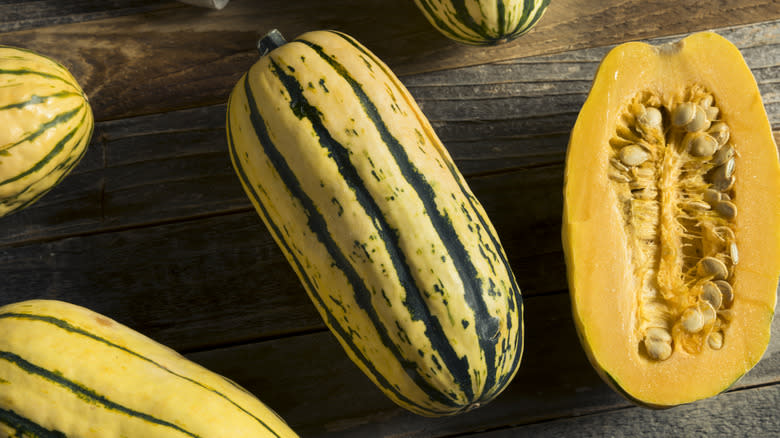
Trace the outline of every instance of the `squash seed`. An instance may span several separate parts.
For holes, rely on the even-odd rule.
[[[689,132],[696,132],[708,129],[711,123],[708,119],[705,110],[698,105],[695,105],[695,110],[693,119],[685,125],[685,129]]]
[[[732,157],[724,163],[713,169],[711,176],[713,183],[717,183],[719,186],[728,185],[732,176],[733,176],[735,169],[735,159]]]
[[[631,179],[627,176],[623,174],[619,173],[609,173],[609,178],[615,181],[620,182],[627,183],[631,181]]]
[[[714,309],[718,309],[721,307],[723,300],[723,296],[720,289],[715,283],[708,281],[702,287],[702,291],[699,298],[709,303]]]
[[[705,326],[711,324],[716,320],[717,316],[716,310],[710,303],[705,301],[701,301],[698,306],[700,311],[702,315],[702,321]]]
[[[716,140],[711,136],[708,133],[694,133],[688,134],[689,138],[686,142],[686,148],[692,156],[699,157],[703,157],[712,156],[716,151],[718,146]]]
[[[708,203],[708,204],[713,205],[721,200],[723,195],[721,192],[711,189],[706,189],[703,195],[703,200]]]
[[[725,145],[718,150],[714,155],[712,160],[713,164],[717,165],[721,165],[725,163],[734,157],[735,153],[733,146],[729,145]]]
[[[719,201],[713,206],[715,211],[725,218],[730,220],[735,218],[737,214],[737,208],[735,204],[729,201]]]
[[[659,327],[652,327],[646,331],[644,342],[646,351],[651,358],[655,360],[664,360],[670,357],[672,352],[672,338],[669,332],[665,328]]]
[[[708,336],[707,340],[709,347],[714,350],[718,350],[722,348],[723,344],[723,332],[713,332]]]
[[[730,190],[734,186],[735,182],[735,178],[732,174],[732,176],[727,178],[721,179],[713,179],[711,186],[714,189],[723,192]]]
[[[721,304],[723,308],[729,308],[733,302],[734,298],[733,289],[731,285],[726,281],[722,280],[718,280],[713,282],[719,289],[721,293],[722,298],[722,302]]]
[[[681,323],[682,327],[686,332],[691,333],[696,333],[700,331],[704,326],[704,321],[703,316],[700,310],[696,307],[691,307],[686,309],[681,318]]]
[[[610,162],[614,167],[620,171],[624,172],[628,172],[629,168],[624,165],[618,160],[614,158],[610,158]]]
[[[711,277],[715,280],[725,280],[728,275],[728,269],[724,263],[715,257],[708,256],[701,259],[698,266],[699,268],[700,275],[707,277]]]
[[[712,121],[717,119],[719,115],[719,108],[715,107],[709,107],[705,109],[706,116],[708,120]]]
[[[705,211],[710,209],[711,205],[707,202],[694,200],[695,201],[690,201],[686,204],[689,208],[694,210],[697,211]]]
[[[690,123],[694,118],[696,114],[696,105],[691,102],[685,102],[680,104],[676,107],[672,113],[672,122],[674,126],[679,127],[684,127]]]
[[[645,149],[639,145],[633,144],[634,145],[629,145],[622,148],[619,153],[620,161],[627,166],[636,166],[640,165],[646,161],[650,158],[650,153]]]
[[[730,135],[728,125],[722,122],[717,122],[711,126],[708,132],[717,142],[720,148],[721,147],[726,144],[729,139]]]
[[[712,95],[695,85],[670,104],[662,104],[660,98],[651,92],[642,92],[628,105],[609,142],[612,147],[610,178],[629,184],[615,186],[628,233],[633,242],[631,247],[645,278],[637,297],[649,305],[643,319],[651,328],[645,332],[642,349],[650,360],[664,360],[674,354],[676,341],[689,353],[696,355],[707,342],[713,348],[722,348],[724,332],[728,326],[734,295],[733,287],[727,280],[738,260],[738,247],[733,228],[737,210],[733,201],[737,152],[730,140],[730,126],[719,118],[720,112]],[[677,315],[673,340],[669,330],[655,326],[661,321],[668,325],[668,315]],[[662,232],[670,233],[673,239],[664,239]],[[680,245],[668,252],[665,245]],[[671,230],[663,227],[674,224]]]
[[[643,126],[649,128],[662,128],[662,115],[659,109],[651,106],[650,107],[646,107],[644,113],[640,114],[637,118],[637,122]]]

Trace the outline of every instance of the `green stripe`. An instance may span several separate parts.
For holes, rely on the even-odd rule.
[[[5,69],[0,69],[0,75],[14,75],[18,76],[31,75],[37,76],[48,79],[52,79],[61,81],[71,86],[73,86],[70,80],[64,78],[53,74],[48,73],[44,73],[39,71],[27,69],[17,69],[13,70]]]
[[[529,31],[540,19],[548,7],[550,0],[543,0],[540,2],[536,0],[526,2],[529,7],[523,11],[523,19],[519,22],[517,27],[511,33],[510,39],[518,37]],[[530,14],[535,6],[539,6],[535,13],[532,17]]]
[[[484,45],[496,44],[501,41],[514,39],[529,31],[541,17],[549,4],[549,0],[527,0],[522,2],[522,11],[517,24],[512,30],[508,28],[507,7],[502,0],[497,0],[497,10],[498,20],[496,33],[485,23],[478,23],[467,10],[466,0],[449,0],[448,3],[454,11],[455,15],[445,15],[450,20],[446,22],[443,16],[448,11],[444,7],[439,14],[433,6],[431,0],[417,0],[417,4],[426,14],[435,26],[446,35],[453,39],[466,43]],[[474,33],[472,34],[461,32],[457,24]],[[511,12],[516,12],[516,6]]]
[[[228,397],[220,392],[205,385],[193,379],[175,372],[149,358],[129,349],[77,327],[63,320],[50,316],[39,315],[20,313],[2,313],[0,318],[10,318],[25,319],[43,322],[51,324],[59,328],[72,333],[84,336],[109,346],[120,350],[155,366],[173,375],[196,385],[222,398],[255,420],[275,436],[279,436],[275,431],[262,420],[246,410]],[[225,380],[234,385],[236,384],[226,379]]]
[[[0,182],[0,186],[9,183],[16,181],[40,170],[54,158],[60,154],[64,149],[66,144],[75,136],[76,132],[80,129],[86,118],[87,112],[85,112],[77,126],[73,128],[70,132],[53,147],[52,150],[32,167],[12,177]],[[73,111],[77,111],[84,107],[82,105]]]
[[[29,49],[5,45],[0,44],[0,49],[4,49],[17,52],[21,52],[23,54],[32,56],[27,57],[19,55],[10,55],[0,56],[0,59],[14,59],[22,61],[38,60],[42,59],[48,62],[53,66],[63,71],[67,72],[69,70],[59,62],[50,57],[33,51]]]
[[[292,194],[301,203],[309,218],[308,225],[318,239],[328,251],[335,264],[345,275],[357,291],[355,295],[357,303],[364,302],[360,307],[368,312],[377,327],[377,331],[385,345],[393,345],[387,337],[386,331],[380,331],[375,312],[365,301],[370,300],[370,294],[352,266],[344,257],[327,231],[326,219],[316,209],[312,200],[301,186],[296,176],[281,153],[271,139],[246,75],[243,80],[244,92],[249,108],[249,120],[260,144],[285,185]],[[396,397],[400,403],[423,412],[439,415],[452,412],[452,409],[442,412],[436,411],[406,397],[397,386],[388,381],[376,368],[374,364],[365,356],[353,339],[354,333],[350,328],[345,329],[331,312],[309,277],[287,241],[283,238],[276,238],[298,270],[299,275],[307,288],[309,295],[325,315],[326,322],[345,347],[354,353],[366,373],[373,377],[377,385]],[[233,152],[239,175],[253,194],[265,217],[274,235],[281,236],[278,225],[274,224],[241,167],[237,157]],[[438,393],[427,391],[431,401],[454,406],[453,401],[441,397]],[[402,361],[407,372],[414,372],[415,364]],[[291,101],[291,107],[305,108],[302,101]],[[231,151],[235,150],[228,124],[228,133],[231,145]],[[395,350],[393,355],[401,361],[403,357]],[[309,112],[316,112],[316,109],[309,109]],[[426,384],[416,379],[416,383]],[[436,401],[433,397],[442,398]]]
[[[86,152],[87,149],[86,144],[90,141],[94,126],[93,124],[89,130],[89,134],[82,136],[82,145],[75,145],[74,150],[80,150],[79,156],[72,156],[56,167],[52,173],[59,171],[59,175],[54,183],[50,184],[43,190],[36,186],[47,174],[34,181],[11,197],[0,201],[0,205],[13,206],[13,209],[8,211],[7,214],[23,209],[34,203],[59,184],[80,161]],[[22,201],[22,195],[32,190],[40,190],[28,199]]]
[[[517,346],[520,350],[515,355],[513,363],[510,367],[509,372],[502,376],[488,375],[482,400],[489,400],[509,383],[510,379],[519,365],[522,353],[523,339],[523,322],[522,315],[523,309],[521,292],[499,240],[497,236],[490,232],[489,220],[484,215],[478,214],[478,208],[479,202],[467,186],[465,181],[453,162],[440,150],[439,152],[441,159],[446,165],[475,214],[480,224],[490,238],[507,273],[509,283],[509,296],[507,297],[509,306],[507,322],[508,330],[515,319],[511,317],[516,309],[519,314],[517,319],[519,324],[516,338],[510,347]],[[333,33],[338,35],[378,65],[385,75],[390,78],[395,77],[374,54],[368,51],[352,38],[344,33],[334,31]],[[481,338],[480,343],[486,356],[486,363],[499,365],[496,360],[503,361],[505,354],[495,355],[495,344]],[[495,392],[490,393],[489,388],[495,384],[497,388]],[[491,280],[490,289],[493,290],[493,284]],[[396,87],[402,87],[398,83]],[[493,345],[492,349],[487,346]],[[488,370],[492,369],[488,365]]]
[[[498,35],[506,35],[507,31],[508,23],[507,25],[506,7],[503,0],[497,0],[497,13],[498,17],[497,30]]]
[[[447,368],[456,378],[466,399],[473,398],[467,359],[458,356],[448,342],[438,318],[432,315],[412,274],[414,270],[402,248],[400,241],[400,230],[392,228],[350,159],[351,151],[335,140],[320,117],[321,112],[307,101],[300,84],[295,77],[289,75],[271,59],[271,72],[277,76],[291,98],[290,107],[297,111],[310,122],[322,148],[327,150],[329,156],[338,167],[340,177],[350,188],[360,209],[375,227],[379,242],[383,242],[386,253],[397,276],[397,281],[406,293],[403,303],[412,320],[424,322],[424,333],[431,343],[432,347],[447,364]],[[327,228],[329,222],[317,212],[313,201],[305,196],[303,188],[281,153],[273,144],[264,144],[266,153],[290,190],[301,202],[306,209],[310,228],[327,248],[336,265],[342,270],[353,286],[355,301],[369,316],[383,343],[400,361],[410,378],[428,394],[435,394],[440,392],[422,377],[427,370],[420,369],[416,363],[403,356],[401,348],[392,341],[388,327],[383,326],[376,308],[371,303],[371,295],[363,279],[341,251]],[[453,394],[445,394],[434,399],[440,403],[452,404]],[[412,348],[410,342],[401,340]],[[321,52],[314,48],[321,57]],[[348,73],[339,71],[344,76]]]
[[[27,106],[40,104],[45,103],[48,99],[75,96],[83,96],[79,93],[68,91],[60,91],[60,92],[49,95],[44,96],[32,95],[28,100],[21,102],[10,104],[0,107],[0,111],[10,109],[19,109],[23,108]]]
[[[165,421],[144,413],[128,408],[108,399],[102,395],[89,388],[85,387],[78,383],[67,379],[56,372],[53,372],[34,364],[11,352],[5,351],[0,351],[0,360],[4,360],[14,365],[28,373],[39,376],[63,388],[68,390],[85,402],[101,406],[109,410],[142,420],[148,423],[169,428],[177,431],[185,435],[195,438],[199,438],[199,436],[184,429],[172,423]]]
[[[464,293],[463,299],[474,314],[475,321],[481,322],[475,328],[481,349],[485,357],[488,387],[492,387],[495,381],[495,351],[497,339],[493,337],[499,329],[499,319],[491,314],[482,294],[487,292],[482,278],[452,223],[452,219],[446,211],[439,211],[436,199],[438,195],[425,176],[416,166],[399,140],[393,136],[378,110],[366,93],[362,85],[349,75],[345,68],[336,60],[326,54],[322,48],[313,43],[302,40],[297,40],[308,45],[335,69],[350,86],[365,111],[368,118],[372,120],[383,141],[393,156],[403,176],[415,190],[424,207],[433,226],[441,240],[462,282]],[[471,378],[458,373],[457,358],[451,357],[448,364],[452,373],[457,377],[463,391],[473,400],[473,393],[469,390]],[[439,353],[446,357],[447,349]],[[457,175],[453,175],[456,181],[461,181]],[[464,191],[464,195],[470,199],[470,195]]]
[[[422,7],[426,14],[433,23],[436,28],[437,28],[446,35],[453,39],[468,43],[479,44],[485,44],[482,39],[459,33],[457,31],[453,26],[443,20],[440,16],[434,9],[430,0],[419,0],[418,5]]]
[[[16,432],[12,437],[25,438],[68,438],[63,432],[49,430],[30,420],[17,414],[13,411],[4,409],[0,409],[0,423],[5,424]]]
[[[59,114],[51,120],[40,125],[38,129],[15,143],[4,145],[0,145],[0,150],[7,151],[23,143],[32,141],[44,134],[47,130],[72,119],[84,106],[83,102],[82,104],[70,111]]]

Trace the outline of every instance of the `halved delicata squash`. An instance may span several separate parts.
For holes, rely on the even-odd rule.
[[[609,384],[634,402],[651,407],[673,406],[712,396],[728,388],[757,363],[768,345],[780,270],[780,168],[778,152],[755,79],[737,48],[723,37],[709,32],[694,34],[675,43],[658,46],[631,42],[614,48],[603,60],[571,134],[567,158],[564,195],[563,239],[574,319],[583,346],[594,366]]]

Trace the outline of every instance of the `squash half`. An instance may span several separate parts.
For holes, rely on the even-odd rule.
[[[656,46],[633,42],[617,46],[604,57],[570,137],[565,175],[563,237],[574,320],[583,346],[593,366],[610,385],[632,401],[648,407],[668,407],[712,396],[728,388],[758,362],[768,345],[780,270],[780,168],[778,152],[755,79],[736,47],[716,33],[696,33],[675,43]],[[706,115],[701,123],[690,121],[698,111]],[[649,133],[648,126],[656,126],[656,144]]]

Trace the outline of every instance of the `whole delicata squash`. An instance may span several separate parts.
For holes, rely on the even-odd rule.
[[[298,435],[271,409],[247,391],[228,379],[192,362],[169,348],[120,323],[86,308],[58,300],[31,300],[8,304],[0,308],[0,437],[78,438],[85,437],[137,437],[156,438],[169,437],[294,438]]]
[[[0,217],[29,206],[54,187],[78,164],[85,152],[92,136],[94,122],[92,112],[86,96],[77,82],[67,69],[52,59],[25,49],[4,46],[0,46]]]
[[[417,6],[429,22],[443,35],[457,42],[472,45],[492,45],[506,42],[514,39],[530,31],[539,21],[549,6],[550,0],[414,0]]]
[[[675,43],[658,46],[632,42],[618,46],[603,59],[571,135],[566,164],[563,234],[574,320],[584,347],[593,365],[609,384],[637,403],[655,407],[671,406],[712,396],[726,389],[757,363],[768,345],[780,270],[780,168],[778,152],[756,82],[737,48],[718,34],[696,33]]]
[[[451,415],[478,407],[495,398],[509,383],[519,367],[523,341],[522,298],[501,245],[485,212],[408,91],[384,63],[354,39],[340,32],[317,31],[304,34],[287,44],[276,31],[260,40],[261,58],[237,83],[229,99],[227,114],[227,136],[233,164],[246,193],[296,273],[328,327],[351,358],[389,398],[410,411],[427,416]]]

